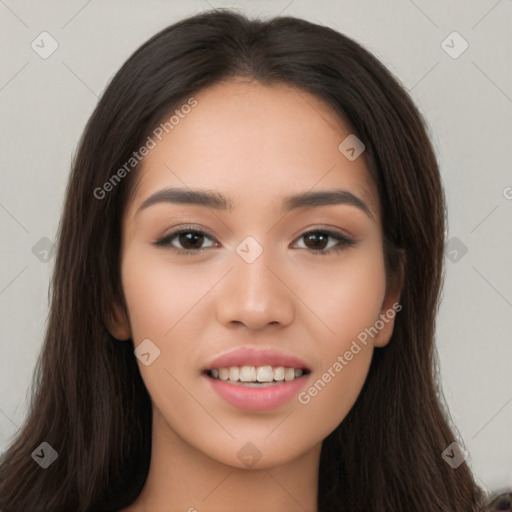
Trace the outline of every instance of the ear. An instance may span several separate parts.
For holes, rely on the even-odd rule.
[[[379,330],[378,334],[374,338],[373,343],[374,347],[382,348],[388,344],[392,335],[394,327],[395,317],[402,308],[400,301],[401,286],[394,285],[396,286],[388,286],[382,305],[381,311],[379,317],[375,325]]]
[[[126,312],[126,308],[122,307],[115,303],[106,321],[106,325],[108,330],[112,336],[118,340],[123,341],[127,340],[131,338],[131,330],[129,321],[128,316]]]

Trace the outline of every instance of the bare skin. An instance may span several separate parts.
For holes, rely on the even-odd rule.
[[[392,318],[344,365],[342,371],[333,371],[333,364],[348,351],[359,334],[373,324],[399,300],[399,291],[387,288],[382,247],[382,231],[378,195],[362,156],[350,162],[337,148],[350,132],[328,106],[309,94],[283,85],[267,86],[237,79],[214,86],[195,95],[198,105],[147,155],[137,173],[138,183],[123,220],[121,275],[128,314],[119,308],[109,331],[119,340],[133,339],[135,347],[148,338],[161,352],[149,366],[138,363],[153,404],[152,458],[147,482],[138,500],[124,511],[236,512],[243,511],[317,511],[319,462],[322,440],[341,423],[355,402],[366,379],[374,348],[387,345],[393,330]],[[289,402],[267,411],[249,411],[232,406],[214,392],[202,370],[220,353],[240,347],[277,349],[302,358],[312,372],[304,378],[304,393],[330,369],[330,381],[305,403],[294,396]],[[140,210],[145,200],[157,191],[172,187],[216,191],[233,203],[231,209],[222,210],[199,205],[158,202]],[[332,204],[285,211],[283,196],[335,189],[347,190],[365,202],[370,214],[351,204]],[[177,235],[164,247],[153,243],[181,226],[209,232],[191,245]],[[236,251],[238,245],[250,235],[262,247],[262,254],[249,264]],[[237,453],[249,442],[256,447],[261,458],[250,468]],[[328,229],[355,242],[344,246],[332,236],[317,244],[313,235]],[[179,249],[197,250],[194,254],[178,254]]]

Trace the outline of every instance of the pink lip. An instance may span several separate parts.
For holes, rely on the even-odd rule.
[[[291,381],[281,383],[271,386],[264,386],[260,388],[250,387],[235,383],[231,383],[210,377],[205,374],[204,378],[208,379],[213,389],[219,396],[232,405],[241,409],[256,411],[262,411],[272,409],[284,404],[296,396],[305,385],[308,380],[309,375],[304,375]]]
[[[304,361],[295,356],[271,349],[251,349],[240,349],[234,350],[216,357],[208,365],[204,370],[219,368],[228,368],[231,366],[256,366],[269,365],[275,367],[282,366],[286,368],[304,369],[309,370]]]
[[[275,408],[286,403],[299,393],[301,388],[305,386],[311,371],[301,358],[272,349],[259,349],[247,348],[245,349],[236,349],[218,356],[213,359],[203,371],[203,378],[207,379],[215,392],[229,404],[241,409],[256,411],[262,411]],[[206,370],[225,368],[232,366],[262,366],[269,365],[275,368],[281,366],[287,368],[292,368],[306,370],[306,374],[294,380],[273,385],[257,387],[251,387],[238,383],[232,383],[208,376]]]

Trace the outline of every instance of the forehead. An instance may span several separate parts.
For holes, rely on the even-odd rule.
[[[296,193],[333,188],[343,188],[361,197],[370,207],[374,216],[378,218],[378,200],[376,188],[368,171],[364,153],[352,162],[339,150],[339,146],[351,133],[336,113],[318,98],[304,91],[281,83],[269,85],[237,79],[233,79],[208,88],[194,95],[197,104],[191,109],[175,108],[174,124],[168,126],[159,139],[152,135],[155,145],[144,158],[138,171],[133,207],[139,206],[147,196],[165,187],[187,187],[217,190],[230,199],[231,209],[259,203],[277,203],[284,197]]]

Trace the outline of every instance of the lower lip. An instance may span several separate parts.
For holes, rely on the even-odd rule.
[[[269,410],[280,406],[286,403],[299,393],[304,386],[307,380],[307,374],[291,381],[269,386],[255,387],[251,387],[220,380],[205,376],[210,382],[213,389],[219,396],[232,405],[241,409],[257,411]]]

